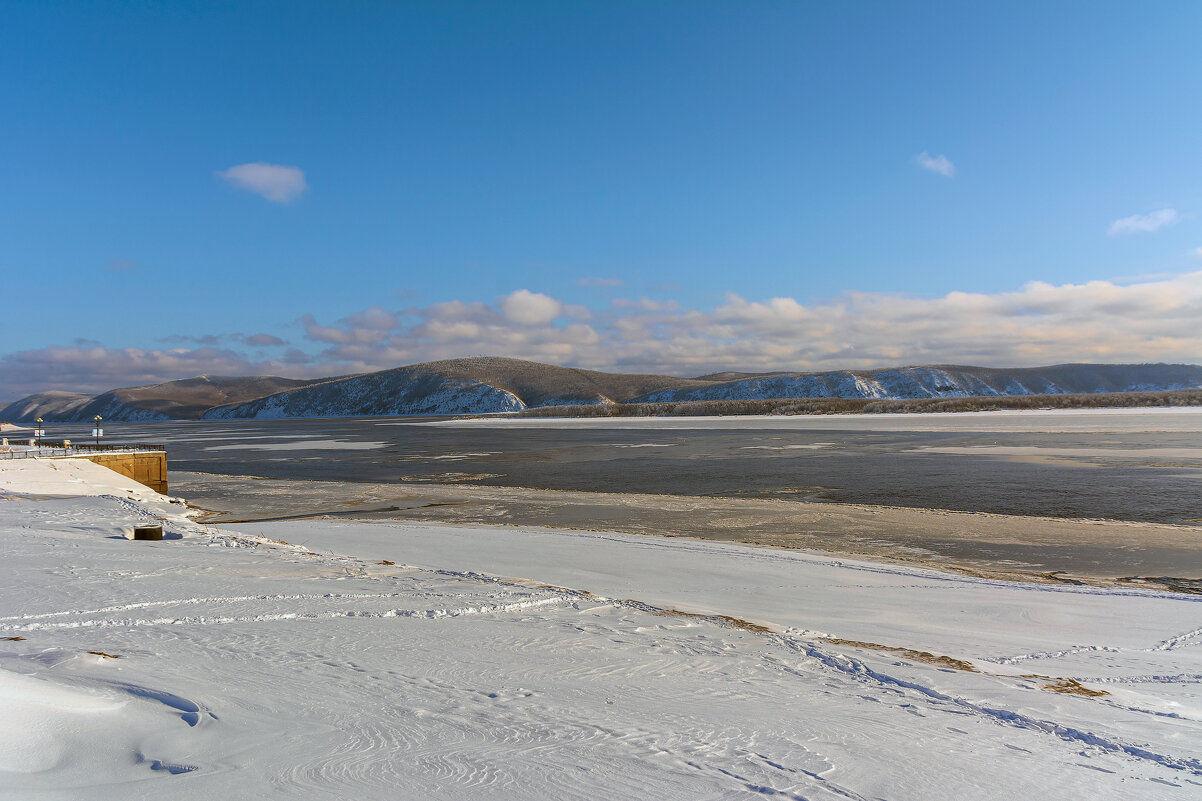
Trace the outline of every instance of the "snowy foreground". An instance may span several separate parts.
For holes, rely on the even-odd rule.
[[[0,798],[401,798],[708,799],[768,796],[799,799],[1202,798],[1202,596],[997,582],[791,552],[679,539],[539,530],[306,521],[213,528],[190,521],[181,506],[90,462],[0,461],[0,538],[5,553],[0,598]],[[129,526],[164,519],[165,542],[126,540]]]

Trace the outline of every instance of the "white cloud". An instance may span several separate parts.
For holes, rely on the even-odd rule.
[[[623,282],[617,278],[595,277],[585,277],[578,279],[575,283],[580,286],[585,287],[610,288],[622,286]]]
[[[549,323],[564,313],[564,308],[561,302],[544,294],[531,292],[525,289],[520,289],[500,299],[500,307],[506,318],[513,322],[525,325],[536,325]]]
[[[697,374],[719,369],[816,370],[949,362],[1001,366],[1027,366],[1074,361],[1198,361],[1202,351],[1202,272],[1132,282],[1092,281],[1079,284],[1030,283],[1014,291],[989,294],[954,291],[932,299],[873,293],[852,293],[809,305],[788,296],[755,301],[732,293],[714,309],[689,308],[675,301],[615,300],[607,310],[594,310],[587,324],[564,324],[559,300],[524,290],[500,299],[497,306],[451,302],[406,311],[419,322],[399,326],[384,340],[334,345],[320,356],[341,366],[330,373],[380,368],[403,363],[484,353],[555,362],[596,369]],[[355,339],[354,330],[343,325],[339,339]]]
[[[1141,232],[1152,232],[1178,223],[1181,218],[1177,211],[1172,208],[1166,208],[1146,214],[1137,214],[1124,218],[1116,220],[1109,225],[1108,232],[1109,237]]]
[[[1199,362],[1202,355],[1202,270],[1184,274],[1066,284],[1032,282],[1012,291],[986,294],[955,291],[931,299],[859,291],[807,305],[791,296],[752,300],[732,293],[714,308],[688,307],[678,302],[618,301],[582,320],[555,298],[523,289],[498,299],[496,304],[454,301],[390,312],[373,307],[326,326],[307,314],[300,321],[313,348],[288,350],[281,360],[255,361],[239,349],[198,346],[149,350],[105,347],[91,341],[0,356],[0,385],[13,397],[47,389],[95,391],[209,373],[226,375],[271,373],[297,377],[317,377],[382,369],[418,362],[480,354],[500,355],[602,370],[699,374],[720,370],[824,370],[943,363],[1020,367],[1070,362]],[[268,341],[258,335],[238,340],[245,347]]]
[[[1202,247],[1197,247],[1193,252],[1196,257],[1201,258],[1202,258]]]
[[[949,178],[954,176],[956,167],[945,155],[931,156],[926,150],[914,156],[914,161],[923,168],[932,171]]]
[[[217,175],[233,185],[259,195],[275,203],[290,203],[309,189],[304,172],[298,167],[255,162],[235,166],[223,171],[219,171]]]

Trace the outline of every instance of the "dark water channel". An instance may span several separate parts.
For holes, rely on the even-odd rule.
[[[967,428],[955,420],[943,430],[929,419],[912,426],[840,423],[828,417],[813,425],[745,420],[732,427],[566,427],[425,425],[431,418],[381,418],[105,424],[106,442],[149,441],[167,445],[170,470],[275,478],[360,482],[398,482],[398,486],[451,483],[572,490],[844,502],[1015,514],[1199,524],[1202,520],[1202,430],[1177,420],[1160,431],[1131,417],[1099,430],[1025,430],[1010,423],[994,431],[978,421]],[[88,426],[52,425],[46,435],[87,441]]]

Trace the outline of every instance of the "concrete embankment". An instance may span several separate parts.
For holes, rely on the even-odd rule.
[[[28,445],[11,443],[5,437],[0,445],[0,455],[8,460],[23,461],[28,459],[65,460],[86,460],[102,466],[133,480],[161,494],[168,494],[168,473],[166,451],[156,446],[118,446],[112,449],[97,446],[73,444],[68,441],[38,443],[31,439]]]
[[[162,494],[168,494],[168,477],[166,451],[147,452],[79,454],[71,458],[83,458],[108,468],[140,483]]]

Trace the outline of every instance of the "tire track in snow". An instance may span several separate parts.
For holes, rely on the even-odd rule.
[[[291,621],[329,620],[347,618],[418,618],[433,619],[485,614],[498,614],[565,603],[560,596],[503,604],[445,609],[399,609],[380,611],[345,610],[315,613],[310,612],[272,613],[258,615],[213,617],[205,616],[182,617],[107,619],[58,623],[33,623],[0,627],[0,631],[15,631],[26,632],[71,629],[110,628],[129,628],[153,626],[187,625],[192,626]]]
[[[287,594],[240,596],[228,596],[204,598],[188,598],[169,600],[141,602],[109,606],[90,610],[71,610],[0,617],[0,621],[33,620],[67,616],[103,614],[176,605],[193,605],[213,603],[231,603],[255,601],[339,599],[361,599],[399,597],[413,593],[351,593],[345,594],[327,593],[325,594]]]

